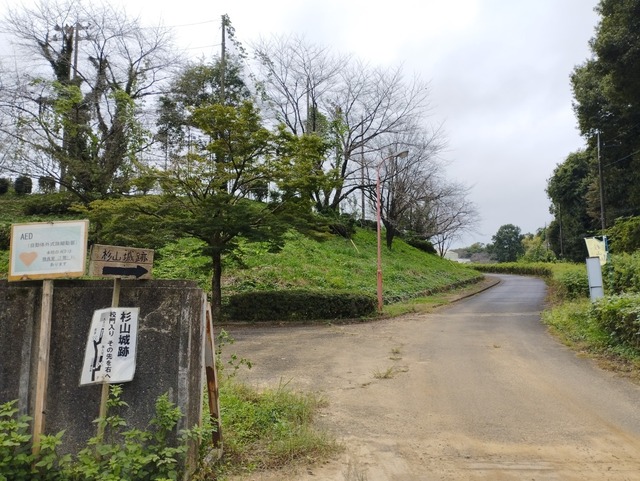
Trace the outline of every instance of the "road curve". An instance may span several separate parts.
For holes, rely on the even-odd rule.
[[[343,481],[488,480],[640,481],[640,387],[600,369],[592,362],[576,355],[551,337],[540,320],[545,294],[545,283],[535,278],[501,275],[498,286],[431,314],[407,316],[369,324],[286,328],[232,328],[231,333],[236,339],[235,352],[252,360],[256,367],[242,376],[247,382],[276,386],[284,381],[293,387],[321,392],[329,401],[321,421],[345,445],[345,453],[336,461],[289,475],[291,480],[338,480]],[[285,479],[282,473],[258,473],[241,479],[264,480]]]

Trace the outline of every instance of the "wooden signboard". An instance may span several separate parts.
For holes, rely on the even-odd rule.
[[[153,249],[145,249],[117,246],[99,245],[97,244],[92,246],[90,257],[90,262],[89,275],[96,277],[130,278],[141,279],[151,279],[154,252]]]

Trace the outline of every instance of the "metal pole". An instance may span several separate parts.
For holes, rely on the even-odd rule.
[[[604,188],[602,171],[602,167],[600,150],[600,133],[598,130],[597,135],[597,152],[598,164],[599,182],[600,198],[601,220],[601,224],[602,234],[604,234],[606,227],[605,217],[604,202]]]
[[[376,210],[377,232],[377,288],[378,312],[381,313],[383,309],[382,277],[381,252],[381,212],[380,171],[381,161],[378,165],[376,170],[377,174],[376,187]]]

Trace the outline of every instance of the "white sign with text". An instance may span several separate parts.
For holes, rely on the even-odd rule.
[[[85,272],[87,250],[88,220],[65,221],[19,224],[12,224],[11,231],[9,272],[8,281],[17,281],[39,279],[50,279],[62,277],[81,277]]]
[[[94,311],[93,317],[87,342],[80,384],[84,385],[88,384],[117,383],[127,382],[133,379],[135,372],[139,308],[113,307]]]

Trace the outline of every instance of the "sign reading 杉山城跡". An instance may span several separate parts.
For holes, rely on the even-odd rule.
[[[88,227],[88,219],[78,221],[65,221],[19,224],[12,224],[11,229],[10,256],[8,280],[13,281],[40,279],[51,279],[63,277],[79,277],[85,274]]]
[[[109,384],[127,382],[132,380],[135,372],[139,308],[113,307],[94,311],[86,347],[80,385],[103,383]]]

